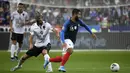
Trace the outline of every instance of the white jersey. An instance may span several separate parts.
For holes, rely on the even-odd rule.
[[[11,15],[12,25],[14,34],[15,33],[23,34],[25,31],[24,27],[25,21],[29,19],[28,13],[24,11],[20,14],[16,11],[14,11]]]
[[[53,29],[51,25],[47,22],[44,22],[43,20],[43,24],[40,26],[37,25],[37,23],[35,23],[31,26],[31,30],[30,34],[36,37],[35,44],[33,44],[37,47],[47,46],[48,43],[50,43],[50,30],[52,30]]]

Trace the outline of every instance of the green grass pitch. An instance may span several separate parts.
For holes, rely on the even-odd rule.
[[[115,62],[119,64],[120,65],[120,69],[119,72],[115,72],[118,73],[130,73],[130,51],[87,51],[83,52],[74,52],[71,56],[69,60],[66,64],[65,67],[67,71],[67,73],[114,73],[110,71],[110,64]],[[10,68],[14,67],[17,63],[17,61],[11,62],[10,59],[10,54],[9,52],[1,51],[0,52],[0,73],[45,73],[45,69],[44,71],[43,66],[44,60],[42,55],[39,55],[37,58],[33,57],[29,59],[24,63],[22,68],[21,69],[14,72],[10,72]],[[58,70],[57,70],[60,64],[61,63],[52,63],[53,67],[53,73],[59,73]],[[50,56],[53,57],[55,57],[57,55],[61,55],[61,52],[50,52]],[[21,53],[20,56],[24,54],[25,53]]]

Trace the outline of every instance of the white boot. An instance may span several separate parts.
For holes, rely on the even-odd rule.
[[[48,68],[46,72],[53,72],[52,66],[50,62],[48,65]]]
[[[22,66],[18,66],[18,65],[14,67],[9,71],[15,71],[21,68],[22,68]]]

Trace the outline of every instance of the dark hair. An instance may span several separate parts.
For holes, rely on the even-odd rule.
[[[78,9],[73,9],[72,14],[72,15],[77,14],[81,11]]]
[[[40,18],[41,16],[40,12],[36,11],[35,12],[35,18],[36,20]]]
[[[18,5],[25,5],[23,3],[19,3]]]

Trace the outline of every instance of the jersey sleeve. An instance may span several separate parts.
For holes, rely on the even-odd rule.
[[[30,34],[33,35],[34,35],[34,31],[32,30],[34,30],[34,26],[32,25],[30,29]]]
[[[79,19],[79,21],[80,25],[86,29],[91,35],[92,33],[90,29],[83,21]]]
[[[26,20],[25,18],[26,21],[29,20],[29,16],[27,12],[26,15]]]
[[[62,29],[60,33],[60,39],[62,43],[65,43],[64,36],[67,29],[68,23],[69,25],[69,20],[67,20],[63,25]]]
[[[53,28],[50,23],[47,22],[48,27],[51,32],[53,29]]]
[[[11,13],[11,20],[15,19],[14,18],[14,13],[15,12]]]

